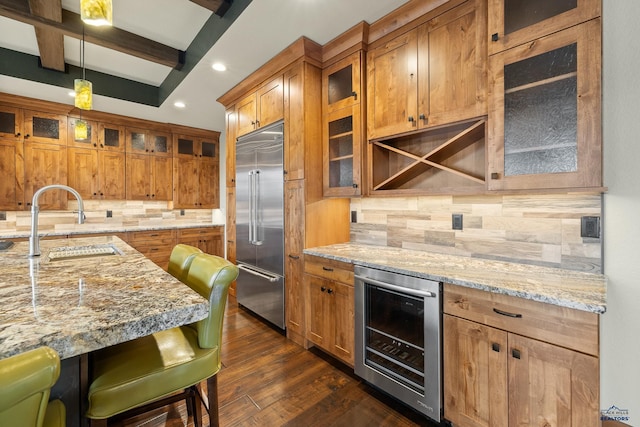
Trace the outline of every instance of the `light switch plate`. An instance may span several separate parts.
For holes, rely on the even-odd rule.
[[[455,230],[463,230],[463,214],[452,214],[452,229]]]
[[[600,216],[582,216],[581,219],[581,237],[586,238],[600,238]]]

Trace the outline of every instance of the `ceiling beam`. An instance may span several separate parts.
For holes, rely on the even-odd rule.
[[[233,1],[234,0],[189,0],[194,3],[213,12],[218,16],[223,17],[226,12],[230,7]]]
[[[61,35],[82,39],[83,35],[83,27],[86,42],[101,46],[173,68],[180,69],[184,63],[184,52],[166,45],[145,38],[115,27],[100,27],[84,26],[79,15],[61,8],[61,23],[56,21],[32,14],[27,0],[0,0],[0,15],[12,19],[49,30]]]
[[[64,38],[62,34],[41,25],[34,26],[42,67],[65,72],[64,46]],[[53,21],[58,22],[62,22],[62,13],[61,0],[53,0],[49,1],[43,0],[29,0],[29,6],[32,14]]]

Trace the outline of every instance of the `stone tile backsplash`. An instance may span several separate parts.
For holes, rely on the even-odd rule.
[[[357,222],[351,224],[351,238],[352,242],[498,260],[592,272],[602,272],[602,232],[600,239],[580,237],[581,216],[602,216],[602,200],[600,195],[552,195],[431,196],[351,199],[351,210],[357,212]],[[463,214],[463,230],[452,230],[452,214]]]
[[[67,210],[46,211],[42,210],[39,215],[39,234],[53,233],[62,234],[66,232],[91,232],[142,228],[191,226],[199,224],[207,225],[224,223],[224,216],[220,214],[219,210],[203,209],[186,209],[183,216],[180,209],[172,209],[169,202],[163,201],[105,201],[85,200],[84,204],[86,219],[84,224],[77,224],[77,216],[71,212],[77,209],[77,202],[70,199]],[[31,226],[31,211],[6,211],[6,219],[0,222],[0,237],[29,234]],[[111,211],[111,217],[107,217],[107,210]]]

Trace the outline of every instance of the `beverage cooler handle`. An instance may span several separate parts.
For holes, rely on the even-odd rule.
[[[433,292],[413,289],[408,288],[387,283],[372,279],[364,276],[354,275],[355,278],[361,280],[365,283],[367,283],[407,294],[418,296],[436,298],[437,294]]]

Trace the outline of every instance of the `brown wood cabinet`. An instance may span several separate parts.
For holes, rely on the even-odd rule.
[[[219,208],[219,146],[217,138],[205,138],[187,135],[173,135],[174,148],[173,173],[173,183],[174,187],[173,198],[175,208]]]
[[[602,183],[601,94],[601,19],[595,19],[539,39],[534,43],[518,46],[490,57],[490,84],[492,88],[489,113],[488,186],[490,190],[590,188],[600,188]]]
[[[24,180],[25,176],[24,169],[24,143],[20,140],[17,141],[13,138],[5,138],[0,136],[0,173],[3,178],[0,181],[0,209],[5,210],[22,210],[24,207]]]
[[[27,110],[23,111],[24,129],[24,141],[36,142],[66,146],[67,144],[67,115],[39,112]]]
[[[33,196],[37,190],[45,186],[55,184],[67,184],[67,147],[58,143],[46,143],[27,141],[24,143],[25,163],[25,189],[24,193],[25,207],[29,210],[31,205]],[[39,204],[41,209],[66,209],[68,192],[57,190],[45,192],[39,199]]]
[[[127,233],[127,243],[166,271],[168,268],[169,260],[171,252],[176,243],[176,230],[170,229],[168,230],[140,231],[131,231]]]
[[[285,297],[286,301],[285,319],[288,338],[303,345],[305,334],[305,315],[303,283],[304,261],[303,248],[304,250],[305,210],[305,188],[303,180],[285,181],[284,196],[284,232],[286,239],[284,258],[285,265],[286,291]]]
[[[369,51],[367,57],[367,139],[378,139],[486,115],[487,111],[486,88],[486,2],[481,0],[470,0],[432,19],[426,23]]]
[[[177,229],[177,243],[187,244],[198,248],[206,253],[222,257],[224,257],[224,248],[223,244],[224,230],[222,226],[214,226],[212,227],[183,228]]]
[[[308,340],[351,366],[354,366],[354,335],[355,331],[354,314],[354,304],[353,265],[337,261],[324,259],[307,255],[305,259],[304,290],[305,294],[306,326],[306,336]]]
[[[362,62],[363,52],[359,51],[323,69],[322,75],[323,139],[323,196],[328,197],[342,197],[357,196],[362,194],[362,184],[361,173],[363,142],[363,123],[361,112],[361,100],[363,96]]]
[[[525,43],[597,17],[601,16],[602,0],[543,0],[532,2],[516,2],[505,0],[489,0],[488,26],[489,54],[493,54]]]
[[[226,200],[226,212],[227,216],[226,221],[226,256],[227,260],[236,265],[236,203],[235,205],[236,198],[235,187],[227,187]],[[234,297],[236,294],[236,282],[234,281],[230,287],[229,291]]]
[[[69,172],[68,185],[75,189],[86,199],[100,199],[121,200],[125,199],[125,162],[124,127],[99,123],[92,121],[87,121],[88,131],[88,138],[79,141],[74,137],[76,118],[69,117],[68,144],[68,168]],[[71,199],[73,195],[67,195]]]
[[[505,426],[542,424],[552,426],[599,426],[599,380],[598,315],[528,300],[445,284],[443,295],[444,327],[444,417],[458,426]]]
[[[228,108],[225,112],[225,122],[226,146],[225,144],[226,152],[226,187],[235,187],[236,183],[235,181],[236,177],[236,144],[237,116],[235,110],[235,106]]]
[[[272,123],[283,118],[283,76],[279,75],[264,84],[255,92],[248,95],[236,103],[235,109],[237,117],[236,137],[244,135]]]

